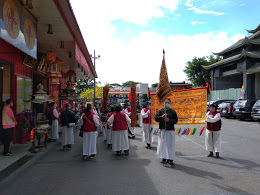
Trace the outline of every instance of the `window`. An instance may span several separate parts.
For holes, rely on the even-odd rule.
[[[24,111],[25,110],[31,110],[31,102],[24,102],[24,100],[27,101],[31,99],[32,95],[32,80],[30,79],[25,78],[21,77],[17,77],[17,109],[17,113],[20,113]]]

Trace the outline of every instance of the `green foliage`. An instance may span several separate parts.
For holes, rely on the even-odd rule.
[[[158,84],[159,83],[155,83],[150,86],[155,87],[157,88]]]
[[[148,99],[147,94],[142,94],[141,98],[145,100],[143,101],[146,101]]]
[[[129,81],[122,83],[122,87],[131,87],[132,85],[137,86],[135,85],[139,84],[139,82]]]
[[[194,87],[198,87],[205,86],[206,82],[205,81],[205,77],[210,83],[211,77],[211,75],[210,70],[206,70],[201,66],[207,66],[215,63],[221,60],[222,58],[218,56],[216,57],[215,57],[212,55],[205,57],[195,57],[190,61],[187,62],[185,67],[184,71],[187,76],[189,81],[191,82]]]
[[[92,79],[79,79],[76,83],[75,87],[76,91],[81,93],[87,90],[88,89],[93,89],[94,87],[94,80]]]

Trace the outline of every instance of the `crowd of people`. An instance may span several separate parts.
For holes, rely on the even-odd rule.
[[[54,101],[49,104],[49,123],[51,126],[51,131],[49,131],[48,136],[50,140],[59,140],[59,129],[61,129],[62,137],[61,141],[63,150],[71,150],[74,143],[74,136],[77,129],[82,139],[82,156],[84,160],[95,158],[97,153],[97,140],[98,134],[102,134],[107,145],[107,148],[115,152],[116,156],[121,156],[123,151],[125,156],[128,156],[130,152],[129,147],[129,138],[133,139],[135,138],[134,129],[131,125],[131,108],[130,104],[124,104],[123,107],[119,104],[113,106],[108,104],[103,114],[95,104],[94,107],[90,104],[85,105],[85,103],[71,105],[70,103],[66,103],[63,111],[56,109],[57,105]],[[167,98],[164,102],[164,107],[158,110],[155,116],[154,120],[159,123],[159,132],[157,150],[158,157],[162,159],[162,163],[167,167],[175,167],[173,161],[175,158],[175,129],[174,125],[178,122],[178,117],[176,111],[170,108],[171,104],[171,100]],[[221,122],[220,115],[217,111],[217,105],[212,104],[209,111],[206,116],[206,125],[205,142],[206,150],[209,151],[208,157],[212,157],[216,152],[216,157],[219,158],[219,153],[221,150]],[[1,141],[4,146],[3,154],[6,156],[12,156],[12,152],[10,150],[10,145],[14,128],[17,124],[12,108],[13,103],[11,99],[7,99],[1,113]],[[152,149],[151,145],[153,140],[153,128],[151,114],[151,102],[146,102],[140,113],[143,123],[142,128],[143,140],[146,144],[146,149]]]

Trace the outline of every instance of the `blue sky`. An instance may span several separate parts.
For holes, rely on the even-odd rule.
[[[162,49],[166,49],[166,65],[168,70],[169,80],[176,82],[181,82],[187,79],[183,72],[186,62],[190,60],[195,56],[200,57],[223,50],[245,36],[250,36],[244,29],[255,29],[260,23],[260,16],[259,14],[260,0],[162,0],[134,0],[130,1],[122,0],[97,0],[93,1],[89,0],[71,0],[72,6],[80,27],[87,46],[91,54],[95,50],[102,57],[96,62],[97,66],[98,80],[104,83],[121,83],[130,80],[152,84],[158,82],[159,78],[159,73],[162,57]]]

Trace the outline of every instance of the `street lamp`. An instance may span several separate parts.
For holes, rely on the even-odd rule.
[[[93,60],[94,58],[94,71],[95,69],[95,60],[100,58],[101,56],[100,55],[96,56],[95,51],[94,49],[94,56],[90,55]],[[95,76],[94,78],[94,94],[93,103],[93,107],[95,104]]]

